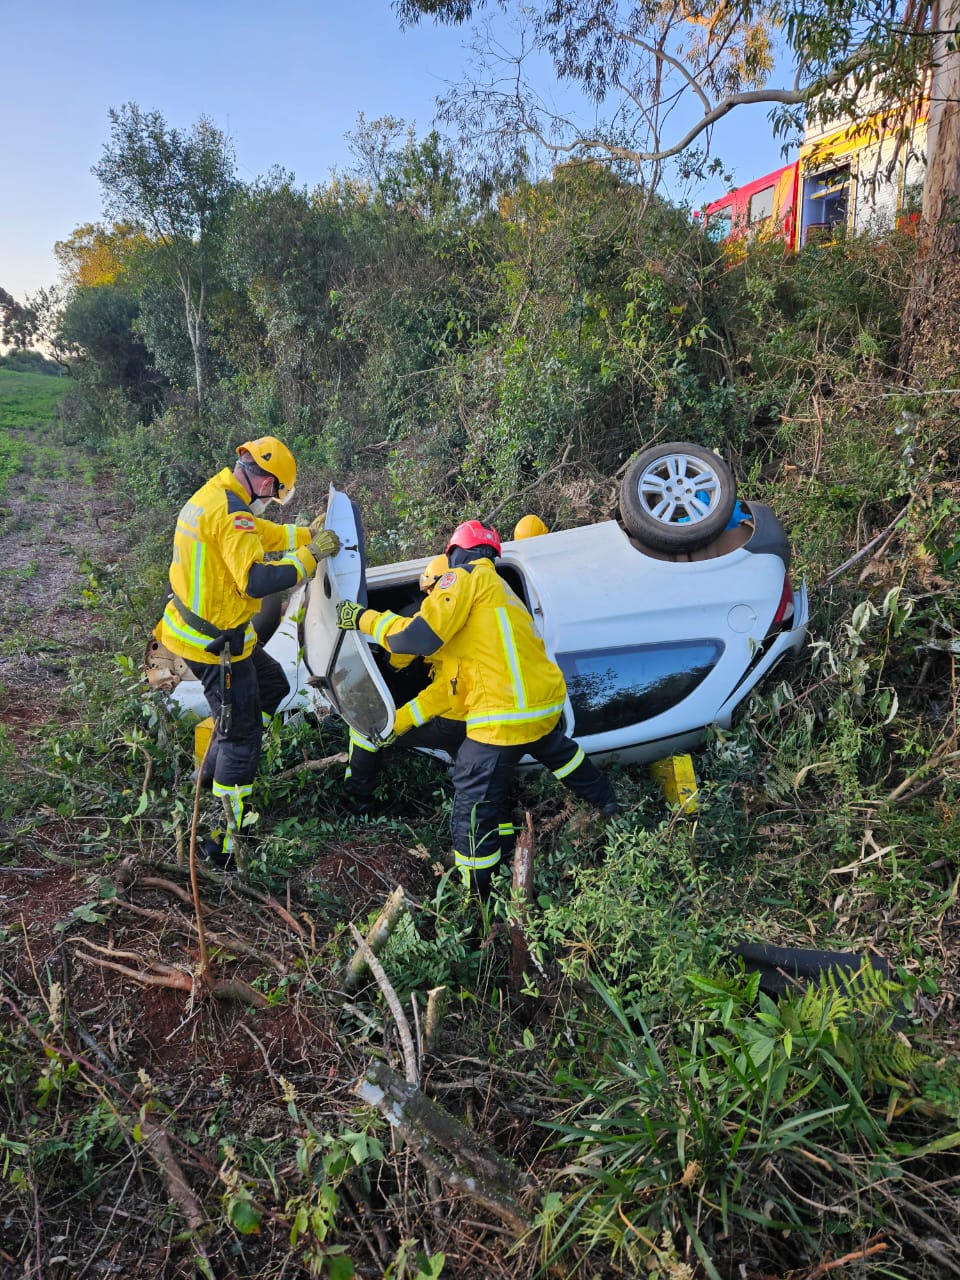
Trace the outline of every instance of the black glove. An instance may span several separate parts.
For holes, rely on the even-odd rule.
[[[360,619],[366,611],[365,607],[354,601],[346,600],[338,603],[336,607],[337,625],[339,629],[347,631],[359,630]]]

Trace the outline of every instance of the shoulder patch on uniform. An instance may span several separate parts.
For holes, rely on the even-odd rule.
[[[436,585],[437,589],[443,590],[453,586],[456,581],[456,574],[450,571],[443,574],[438,581]]]
[[[250,515],[236,514],[233,521],[235,529],[247,532],[254,532],[256,527],[254,518]]]

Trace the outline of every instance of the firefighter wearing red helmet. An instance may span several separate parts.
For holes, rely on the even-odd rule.
[[[238,445],[235,468],[224,468],[195,492],[178,514],[169,578],[171,594],[154,636],[184,660],[201,682],[215,722],[215,734],[208,754],[204,780],[223,801],[226,825],[203,842],[204,853],[223,866],[234,856],[244,808],[258,767],[264,726],[290,690],[281,666],[258,646],[252,620],[266,598],[314,575],[319,559],[338,552],[339,542],[334,532],[322,529],[320,518],[309,527],[275,523],[259,518],[271,501],[285,506],[296,484],[296,463],[290,450],[276,437],[266,436]],[[267,562],[267,553],[282,553],[279,559]]]
[[[489,895],[493,873],[514,830],[507,818],[507,793],[517,763],[528,753],[550,770],[559,781],[607,815],[618,812],[610,782],[586,757],[581,747],[563,733],[559,723],[567,694],[562,672],[548,657],[525,605],[496,571],[494,563],[502,548],[495,528],[474,519],[457,526],[447,546],[450,571],[442,576],[413,619],[368,609],[348,600],[337,606],[340,629],[359,629],[392,654],[411,654],[442,659],[443,670],[462,702],[467,737],[457,754],[454,770],[455,795],[451,823],[456,862],[466,884],[483,898]]]

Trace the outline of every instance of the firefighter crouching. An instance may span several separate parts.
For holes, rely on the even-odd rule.
[[[393,734],[387,742],[376,744],[352,728],[349,732],[348,764],[345,775],[347,803],[354,814],[361,817],[369,812],[379,771],[381,749],[402,736],[404,747],[441,749],[454,758],[465,738],[463,701],[455,695],[456,669],[446,672],[441,650],[425,659],[406,654],[391,654],[388,649],[389,663],[393,673],[391,684],[397,702],[416,689],[417,694],[397,710]],[[420,577],[419,586],[423,598],[430,593],[450,567],[446,554],[431,558]],[[404,609],[402,616],[414,616],[419,610],[420,602]],[[421,690],[425,662],[429,673],[429,684]]]
[[[308,527],[276,524],[259,518],[271,501],[285,506],[294,492],[297,465],[291,451],[277,438],[265,436],[237,446],[238,462],[209,479],[184,505],[177,519],[169,578],[172,594],[154,634],[161,643],[183,659],[200,680],[216,725],[207,756],[204,781],[211,781],[213,792],[222,798],[226,824],[203,842],[204,854],[220,865],[228,865],[235,853],[244,810],[259,763],[263,730],[290,689],[282,667],[259,646],[251,621],[265,598],[313,576],[319,560],[339,551],[339,539],[317,519]],[[278,561],[266,562],[266,554],[283,553]]]
[[[462,700],[466,737],[456,756],[453,778],[455,792],[451,822],[455,859],[466,885],[482,898],[489,896],[493,872],[514,835],[507,808],[508,789],[518,762],[527,753],[553,772],[558,781],[609,816],[618,811],[609,780],[587,759],[581,747],[563,733],[559,723],[567,693],[562,672],[548,657],[525,605],[497,573],[494,562],[502,547],[495,529],[475,519],[457,526],[446,549],[451,570],[442,576],[412,619],[368,609],[350,600],[337,605],[338,625],[343,630],[359,629],[392,654],[420,655],[439,663],[453,695]],[[422,714],[415,699],[397,713],[398,732]]]

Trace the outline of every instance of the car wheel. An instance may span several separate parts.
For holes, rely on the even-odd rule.
[[[712,541],[727,526],[736,502],[736,483],[730,466],[712,451],[691,443],[675,442],[653,446],[642,452],[630,463],[621,485],[620,510],[623,523],[631,534],[654,549],[666,551],[694,550]]]

